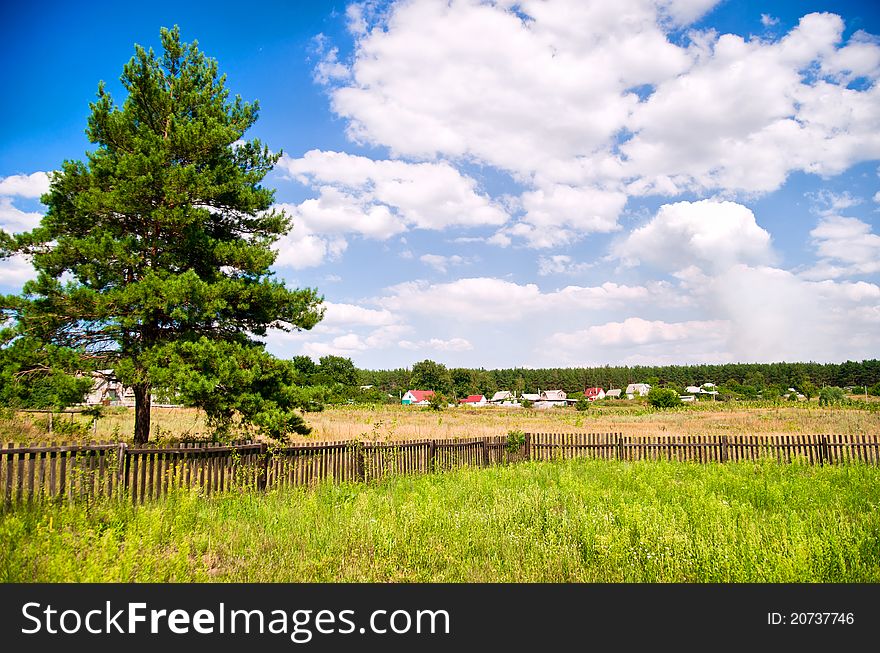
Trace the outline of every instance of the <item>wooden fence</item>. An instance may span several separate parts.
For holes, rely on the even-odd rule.
[[[119,496],[138,504],[160,497],[177,488],[199,488],[207,494],[235,489],[265,489],[311,485],[322,482],[368,482],[394,475],[439,472],[467,466],[478,467],[530,460],[550,460],[580,457],[622,460],[672,460],[705,463],[749,460],[770,457],[784,463],[798,459],[811,464],[833,464],[858,461],[871,464],[880,464],[880,439],[876,436],[813,435],[788,436],[628,436],[618,433],[592,434],[528,433],[517,451],[509,451],[507,436],[389,442],[325,442],[278,446],[242,441],[229,444],[189,443],[170,446],[137,446],[124,443],[94,442],[86,444],[0,445],[0,486],[5,506],[46,500],[65,501],[104,496]]]

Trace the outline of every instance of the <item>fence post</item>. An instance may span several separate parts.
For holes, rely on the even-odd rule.
[[[623,452],[622,437],[620,433],[616,433],[616,451],[618,460],[623,460]]]
[[[819,449],[819,461],[820,467],[824,465],[827,458],[827,436],[822,435],[818,449]]]
[[[721,462],[723,463],[728,461],[728,436],[724,435],[722,437],[722,441]]]
[[[356,479],[360,482],[365,482],[365,458],[364,445],[362,441],[358,440],[356,445],[355,456],[355,469]]]
[[[527,462],[532,460],[532,433],[525,433],[524,445],[525,451],[525,458]]]
[[[123,442],[118,442],[117,467],[117,472],[118,476],[117,481],[117,488],[120,497],[122,497],[127,486],[127,468],[128,464],[127,451],[127,445]]]
[[[268,447],[265,443],[260,443],[260,451],[262,455],[261,459],[262,467],[259,473],[257,488],[259,490],[265,491],[267,487],[268,469],[269,465],[270,453]]]
[[[488,441],[488,437],[484,437],[482,442],[483,452],[483,463],[487,468],[490,464],[489,445]]]
[[[436,472],[436,440],[432,439],[430,442],[429,452],[428,471],[430,473]]]

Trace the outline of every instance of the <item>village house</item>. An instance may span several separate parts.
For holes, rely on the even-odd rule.
[[[596,387],[588,388],[584,391],[584,396],[590,401],[594,401],[598,399],[605,399],[606,394],[602,388]]]
[[[134,388],[125,386],[117,379],[112,369],[97,370],[91,373],[93,381],[92,387],[84,397],[82,403],[91,406],[100,405],[134,407],[136,403]],[[155,395],[151,395],[151,405],[155,407],[176,407],[181,404],[159,402]]]
[[[610,389],[605,395],[606,398],[611,399],[620,399],[622,391],[621,389]]]
[[[122,384],[115,376],[112,369],[100,370],[91,373],[93,381],[92,387],[84,398],[84,403],[88,405],[118,405],[122,400],[126,390]]]
[[[416,405],[425,406],[430,404],[430,400],[436,393],[432,390],[408,390],[403,396],[401,400],[401,405]]]
[[[491,404],[496,406],[513,407],[520,407],[521,405],[515,394],[508,391],[496,391],[488,402]]]
[[[459,400],[459,404],[470,406],[474,406],[478,407],[487,405],[487,401],[485,395],[470,395],[466,398]]]
[[[549,408],[557,406],[566,406],[569,402],[569,401],[565,392],[561,390],[548,390],[540,392],[537,399],[534,404],[535,408]]]
[[[643,396],[647,395],[651,388],[650,384],[642,383],[637,383],[633,384],[629,384],[626,389],[626,393],[627,399],[633,399],[635,395]]]

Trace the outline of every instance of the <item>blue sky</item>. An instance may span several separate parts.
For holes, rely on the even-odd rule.
[[[240,3],[152,3],[134,8],[118,3],[7,5],[0,9],[6,100],[0,106],[0,228],[18,232],[39,222],[47,175],[65,159],[82,159],[89,145],[84,135],[88,106],[101,79],[121,103],[118,77],[135,44],[158,47],[159,27],[175,25],[220,64],[232,92],[261,103],[261,117],[250,134],[286,155],[266,180],[294,221],[294,231],[280,243],[276,273],[293,285],[318,287],[327,300],[327,318],[311,332],[270,335],[267,346],[276,354],[343,355],[370,369],[407,366],[426,357],[457,366],[537,366],[795,360],[837,361],[878,356],[880,343],[880,11],[873,2],[660,0],[497,2],[414,0],[406,2],[262,2],[242,12]],[[16,292],[31,272],[26,260],[0,262],[0,292]]]

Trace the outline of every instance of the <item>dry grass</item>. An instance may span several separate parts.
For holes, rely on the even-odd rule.
[[[639,403],[623,401],[608,405],[595,405],[585,412],[568,409],[527,410],[506,408],[455,408],[437,412],[429,409],[394,405],[369,407],[349,406],[332,408],[305,416],[314,430],[309,440],[371,439],[376,440],[498,436],[514,429],[530,432],[619,432],[626,435],[821,434],[880,434],[880,412],[845,408],[820,408],[815,401],[793,405],[785,403],[774,406],[744,406],[737,404],[705,403],[676,410],[658,411]],[[0,438],[6,442],[34,442],[52,440],[117,440],[131,438],[134,417],[132,409],[114,408],[98,421],[97,429],[84,429],[86,419],[80,415],[56,415],[53,421],[55,433],[49,437],[46,415],[19,413],[0,419]],[[207,433],[202,413],[190,408],[153,408],[153,438],[163,440],[205,437]],[[70,422],[79,425],[79,433],[71,433]]]

